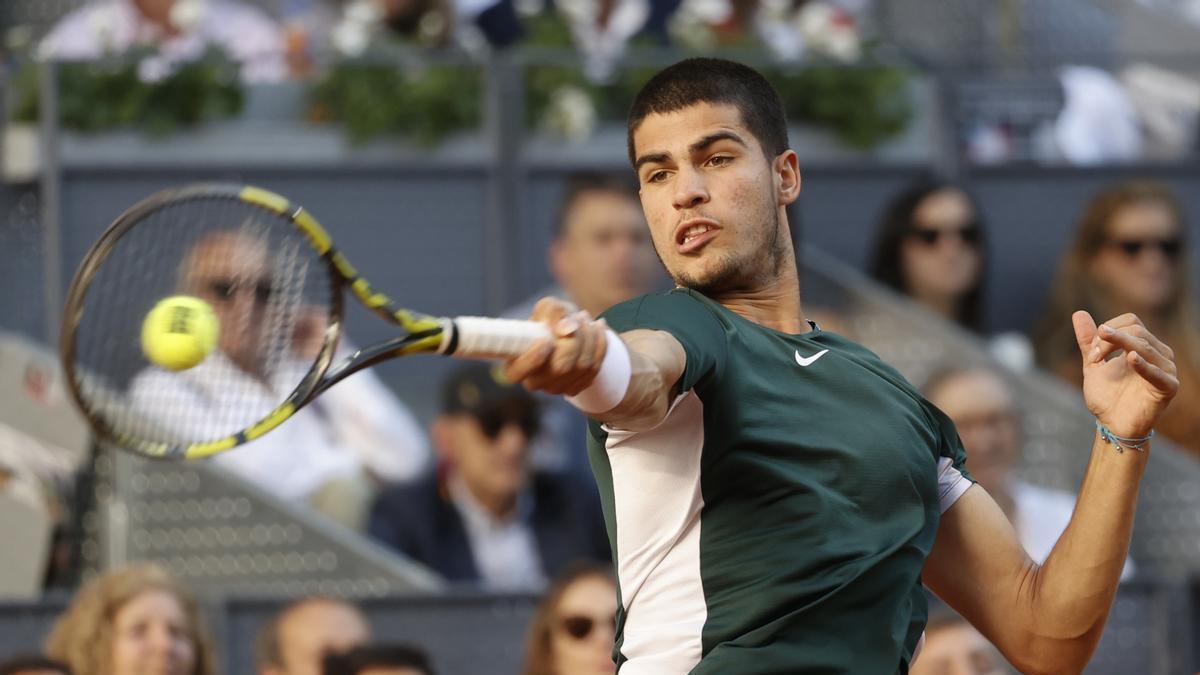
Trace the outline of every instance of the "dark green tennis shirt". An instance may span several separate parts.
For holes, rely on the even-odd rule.
[[[694,291],[680,289],[619,304],[604,315],[614,330],[655,329],[670,332],[686,350],[686,368],[668,417],[652,430],[634,433],[591,422],[588,451],[599,486],[619,582],[618,636],[615,651],[621,675],[721,674],[889,674],[906,672],[927,620],[920,573],[933,543],[941,512],[972,484],[964,469],[965,455],[951,422],[870,351],[840,336],[816,329],[800,336],[779,333],[749,321]]]

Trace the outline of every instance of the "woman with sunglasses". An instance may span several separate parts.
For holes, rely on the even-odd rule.
[[[1147,328],[1173,347],[1181,386],[1177,398],[1158,421],[1158,432],[1200,456],[1200,323],[1187,254],[1185,218],[1181,204],[1168,186],[1152,181],[1128,181],[1111,186],[1097,194],[1084,208],[1072,240],[1061,259],[1046,311],[1036,330],[1034,338],[1038,364],[1074,384],[1080,383],[1078,348],[1069,326],[1065,332],[1054,320],[1067,308],[1082,308],[1108,317],[1131,311],[1141,317]]]
[[[573,566],[552,584],[540,601],[527,634],[525,664],[521,675],[610,675],[616,671],[612,655],[615,633],[616,587],[608,567],[589,563]]]
[[[951,182],[935,178],[927,178],[905,189],[894,197],[886,208],[876,235],[869,271],[876,280],[909,297],[918,304],[972,332],[981,333],[983,329],[982,299],[985,262],[985,238],[978,207],[973,199],[965,190]]]

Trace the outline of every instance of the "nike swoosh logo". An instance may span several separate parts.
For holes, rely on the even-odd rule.
[[[809,357],[802,357],[797,349],[795,353],[796,362],[802,367],[807,367],[814,363],[830,350],[825,349]]]

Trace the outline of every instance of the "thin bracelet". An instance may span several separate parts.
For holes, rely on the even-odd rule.
[[[1143,437],[1135,438],[1122,437],[1115,434],[1102,424],[1096,419],[1096,426],[1102,440],[1111,444],[1115,447],[1118,453],[1123,453],[1124,448],[1134,450],[1145,453],[1144,446],[1155,434],[1155,430],[1151,430],[1149,434]]]

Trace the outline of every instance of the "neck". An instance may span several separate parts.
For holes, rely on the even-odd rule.
[[[767,283],[751,289],[740,289],[721,294],[712,298],[728,309],[748,320],[776,331],[788,334],[799,334],[808,332],[810,328],[802,309],[798,271],[794,253],[789,245],[784,251],[778,274],[773,274]]]
[[[476,488],[458,477],[458,482],[465,490],[466,494],[488,513],[491,517],[498,521],[505,521],[511,519],[516,512],[517,500],[517,495],[490,495],[483,491]]]
[[[954,323],[958,323],[958,302],[954,297],[935,295],[921,295],[915,294],[911,297],[919,304],[949,321]]]

